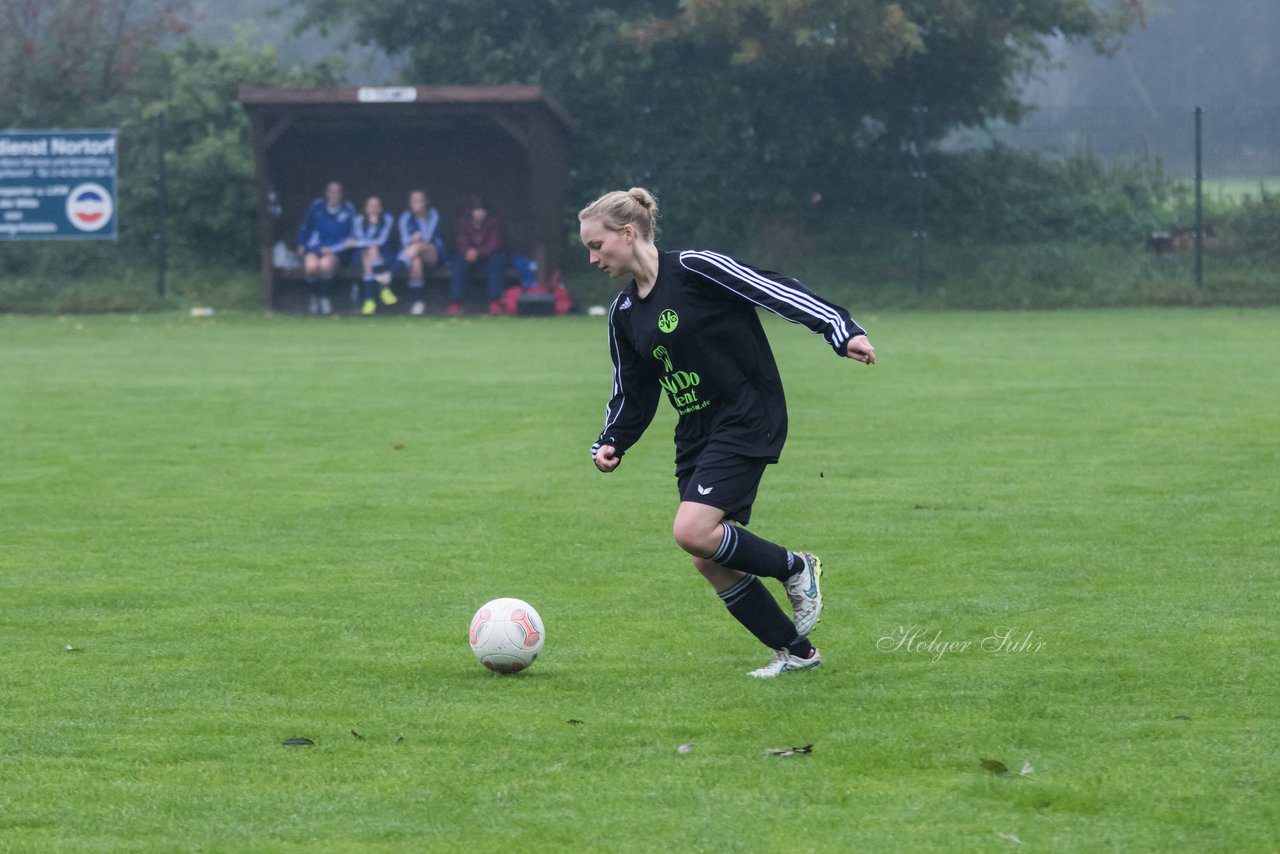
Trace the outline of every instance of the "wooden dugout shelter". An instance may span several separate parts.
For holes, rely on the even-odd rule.
[[[273,305],[278,277],[271,250],[280,240],[292,249],[296,230],[311,200],[321,195],[328,180],[341,181],[347,198],[360,210],[366,197],[378,194],[393,217],[406,209],[409,191],[425,189],[441,216],[441,230],[447,242],[452,242],[453,226],[472,194],[480,194],[504,222],[506,251],[537,258],[543,271],[557,269],[565,241],[563,215],[573,123],[566,111],[537,86],[508,85],[491,87],[468,86],[348,87],[329,89],[241,89],[238,97],[251,119],[259,203],[257,229],[264,301]]]

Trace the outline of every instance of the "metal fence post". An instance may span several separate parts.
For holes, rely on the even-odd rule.
[[[167,254],[167,194],[165,156],[165,113],[161,110],[154,117],[157,160],[155,180],[156,189],[157,229],[155,236],[157,257],[157,293],[162,299],[166,294]]]
[[[923,293],[924,286],[925,241],[927,237],[925,218],[925,185],[926,173],[924,163],[924,117],[928,107],[919,105],[913,107],[915,137],[913,149],[914,165],[912,175],[915,188],[915,227],[912,233],[915,250],[915,285],[917,293]]]
[[[1203,288],[1203,258],[1204,236],[1203,201],[1203,141],[1202,136],[1203,108],[1197,105],[1194,110],[1195,180],[1195,284],[1197,288]]]

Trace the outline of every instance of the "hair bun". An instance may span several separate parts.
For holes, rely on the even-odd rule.
[[[653,240],[656,233],[656,225],[659,214],[657,201],[649,191],[640,187],[634,187],[626,191],[617,190],[606,193],[579,212],[579,221],[599,219],[611,230],[617,231],[629,224],[634,226],[639,234],[646,239]]]
[[[640,187],[633,187],[627,192],[631,197],[644,208],[651,210],[655,205],[655,199],[649,191]]]

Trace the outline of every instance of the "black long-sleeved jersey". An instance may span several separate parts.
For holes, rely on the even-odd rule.
[[[639,439],[653,417],[663,391],[679,415],[675,433],[677,472],[692,465],[709,442],[724,451],[777,462],[787,434],[787,416],[784,394],[776,364],[756,310],[759,306],[823,335],[838,355],[845,355],[848,340],[865,332],[844,309],[815,295],[797,280],[751,267],[725,255],[708,251],[660,252],[658,276],[649,294],[641,300],[634,280],[617,296],[609,312],[609,333],[613,367],[613,395],[606,409],[605,425],[593,450],[606,443],[623,453]]]

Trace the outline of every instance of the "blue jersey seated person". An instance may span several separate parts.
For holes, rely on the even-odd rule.
[[[396,304],[397,299],[390,287],[391,275],[386,262],[393,229],[393,220],[391,214],[384,211],[380,196],[370,196],[366,201],[362,215],[355,222],[349,242],[350,246],[359,252],[362,281],[361,287],[362,313],[369,316],[376,312],[379,298],[386,305]]]
[[[297,253],[303,257],[304,278],[309,288],[309,313],[332,314],[332,284],[338,269],[347,254],[353,225],[357,215],[353,206],[344,199],[342,184],[337,181],[329,181],[323,197],[312,201],[298,230],[295,242]]]

